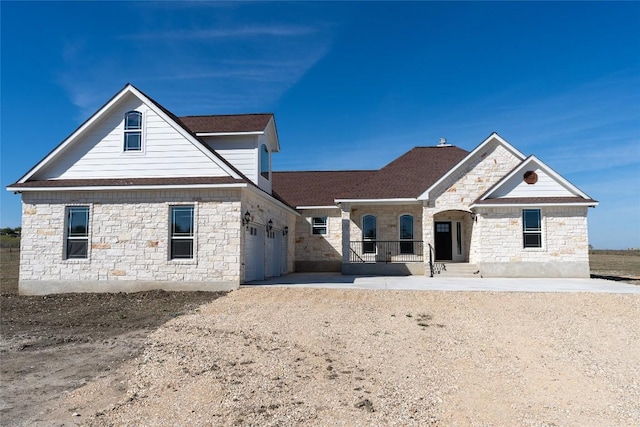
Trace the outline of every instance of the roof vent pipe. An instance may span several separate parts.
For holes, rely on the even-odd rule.
[[[447,147],[452,145],[450,144],[448,144],[446,138],[443,137],[439,139],[439,142],[438,147]]]

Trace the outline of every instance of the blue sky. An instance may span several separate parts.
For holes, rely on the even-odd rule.
[[[597,248],[640,248],[640,2],[355,2],[292,3],[238,2],[1,2],[0,6],[1,28],[1,181],[3,188],[17,180],[129,81],[177,115],[273,112],[276,116],[282,151],[274,156],[274,170],[377,169],[415,146],[435,145],[440,137],[470,151],[494,130],[524,153],[533,154],[601,203],[589,212],[590,242]],[[20,225],[20,196],[2,190],[1,226]]]

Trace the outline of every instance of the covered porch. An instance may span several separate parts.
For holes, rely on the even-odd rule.
[[[432,214],[420,203],[405,204],[367,205],[342,205],[343,274],[380,275],[433,275],[446,271],[447,264],[454,263],[462,264],[469,263],[472,231],[475,217],[470,211],[456,210],[448,210]]]

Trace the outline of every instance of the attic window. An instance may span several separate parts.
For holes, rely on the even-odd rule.
[[[535,171],[526,171],[523,177],[524,181],[524,182],[531,185],[537,183],[538,179],[538,176]]]
[[[124,122],[124,152],[133,151],[142,151],[142,113],[137,111],[130,111],[125,113]]]

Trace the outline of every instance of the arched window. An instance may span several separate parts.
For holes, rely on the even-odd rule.
[[[263,177],[267,179],[269,179],[269,152],[266,146],[266,145],[263,144],[261,148],[260,161],[260,172]]]
[[[362,220],[362,229],[363,249],[363,253],[376,253],[376,249],[377,227],[377,221],[375,215],[365,215]]]
[[[410,254],[414,253],[413,241],[414,237],[414,218],[410,215],[406,214],[400,216],[399,222],[400,240],[400,254]]]
[[[142,151],[142,113],[137,111],[130,111],[124,114],[124,151]]]

